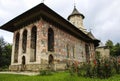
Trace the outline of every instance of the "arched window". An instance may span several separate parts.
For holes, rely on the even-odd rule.
[[[49,28],[48,31],[48,51],[54,51],[54,32],[52,28]]]
[[[19,42],[20,34],[18,32],[15,37],[15,45],[14,58],[14,63],[17,63],[18,61],[18,54],[19,46]]]
[[[23,51],[21,52],[26,53],[27,40],[27,30],[25,29],[23,33],[22,44],[22,49]]]
[[[31,62],[36,61],[36,46],[37,34],[37,28],[35,27],[33,27],[31,31],[31,51],[30,60]]]

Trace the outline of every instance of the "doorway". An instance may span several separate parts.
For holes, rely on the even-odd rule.
[[[48,62],[49,64],[53,64],[54,60],[53,55],[50,54],[49,57],[49,61]]]
[[[26,59],[24,55],[22,58],[22,63],[21,70],[24,71],[26,67],[25,65],[26,63]]]

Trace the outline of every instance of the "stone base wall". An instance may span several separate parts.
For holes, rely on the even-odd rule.
[[[48,70],[48,69],[56,71],[59,70],[65,70],[66,68],[66,64],[64,63],[60,63],[62,64],[54,64],[50,65],[46,64],[34,64],[20,65],[10,65],[9,68],[10,71],[37,71],[37,72],[41,70]]]
[[[44,68],[48,69],[47,68],[47,65],[34,64],[29,64],[25,65],[10,65],[9,68],[10,71],[39,71]]]
[[[10,65],[9,67],[9,71],[21,71],[21,65]]]
[[[60,63],[62,64],[55,64],[55,69],[58,70],[65,70],[67,67],[65,63]]]

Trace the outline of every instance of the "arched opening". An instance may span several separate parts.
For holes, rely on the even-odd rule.
[[[48,31],[48,51],[54,51],[54,32],[52,28],[49,28]]]
[[[15,45],[14,58],[14,63],[17,63],[18,61],[18,56],[19,44],[19,40],[20,36],[19,32],[18,32],[15,37]]]
[[[26,67],[25,68],[26,60],[25,56],[23,56],[22,59],[21,71],[24,71]]]
[[[26,64],[26,60],[24,55],[22,58],[22,65],[25,65]]]
[[[27,30],[25,29],[23,33],[22,44],[22,52],[25,53],[26,53],[27,40]]]
[[[54,60],[53,55],[50,54],[49,57],[49,61],[48,62],[49,64],[53,64]]]
[[[31,31],[31,51],[30,60],[31,62],[36,61],[36,46],[37,34],[37,28],[34,26]]]

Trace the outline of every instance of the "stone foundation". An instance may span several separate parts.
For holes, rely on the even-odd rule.
[[[64,63],[60,63],[62,64],[54,64],[50,65],[46,64],[34,64],[20,65],[10,65],[9,68],[10,71],[30,71],[37,72],[41,70],[48,70],[48,69],[56,71],[57,70],[65,70],[66,68],[66,64]]]
[[[20,71],[21,69],[21,65],[10,65],[9,68],[10,71]]]

